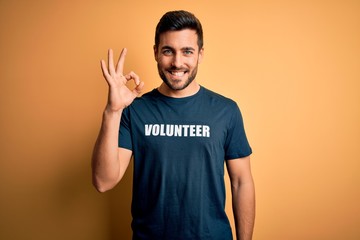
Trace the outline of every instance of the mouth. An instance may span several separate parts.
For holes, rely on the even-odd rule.
[[[168,71],[168,73],[171,73],[169,74],[175,77],[182,77],[189,71],[170,71],[172,70]]]

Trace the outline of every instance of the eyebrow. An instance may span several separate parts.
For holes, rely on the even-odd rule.
[[[165,45],[167,46],[163,46],[161,49],[161,50],[168,49],[172,50],[172,51],[176,50],[172,47],[170,46]],[[183,51],[190,50],[195,51],[195,49],[191,47],[184,47],[180,49]]]
[[[195,49],[191,47],[185,47],[181,49],[184,50],[188,50],[195,51]]]

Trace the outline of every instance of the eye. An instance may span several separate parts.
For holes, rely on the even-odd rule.
[[[185,55],[189,55],[193,54],[193,51],[189,50],[185,50],[184,53]]]
[[[167,56],[168,56],[172,55],[172,51],[169,49],[165,49],[165,51],[164,49],[162,53]]]

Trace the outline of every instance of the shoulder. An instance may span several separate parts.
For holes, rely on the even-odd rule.
[[[143,94],[142,96],[135,98],[133,102],[128,106],[124,109],[122,118],[130,118],[130,114],[131,115],[135,112],[141,112],[147,109],[151,108],[151,106],[153,106],[156,101],[156,91],[154,90],[148,92]]]
[[[204,87],[202,87],[203,94],[205,98],[206,98],[212,103],[221,105],[232,109],[234,108],[238,108],[237,103],[233,100],[232,99],[218,93],[208,89]]]
[[[149,103],[156,101],[158,98],[158,93],[156,89],[153,90],[143,94],[142,96],[135,98],[133,102],[130,106],[133,107],[138,107],[143,105]]]
[[[154,89],[150,91],[145,93],[139,97],[136,98],[135,101],[144,101],[153,99],[158,97],[159,95],[158,91],[156,90],[158,89]]]

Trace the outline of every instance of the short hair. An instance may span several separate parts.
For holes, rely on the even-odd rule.
[[[202,26],[199,20],[195,16],[194,14],[187,11],[181,10],[176,11],[170,11],[164,14],[157,25],[155,33],[155,46],[158,47],[160,42],[160,35],[165,32],[170,31],[177,31],[187,29],[195,30],[198,37],[197,44],[198,42],[199,51],[203,46],[203,33]]]

